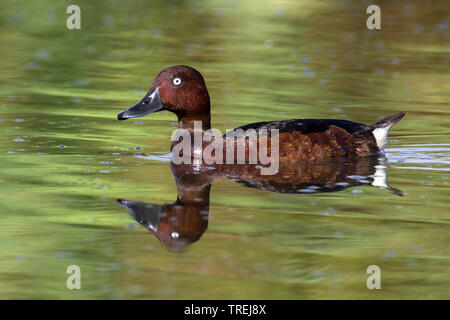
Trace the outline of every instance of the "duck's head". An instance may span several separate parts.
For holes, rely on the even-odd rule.
[[[208,92],[202,74],[192,67],[181,65],[170,67],[160,72],[154,81],[149,91],[139,103],[123,111],[118,114],[118,120],[140,117],[163,110],[171,111],[177,115],[180,127],[193,127],[193,121],[202,121],[205,128],[210,126],[210,101]]]

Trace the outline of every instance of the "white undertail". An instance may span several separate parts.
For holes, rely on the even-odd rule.
[[[372,133],[375,139],[378,147],[380,151],[384,151],[383,150],[388,140],[388,133],[391,127],[392,126],[387,126],[389,127],[385,127],[375,128]]]

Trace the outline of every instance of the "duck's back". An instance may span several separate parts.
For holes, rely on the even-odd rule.
[[[345,120],[329,119],[290,119],[288,120],[284,120],[264,122],[258,122],[245,125],[235,129],[241,129],[245,131],[249,129],[256,129],[254,130],[266,129],[270,131],[270,129],[278,129],[280,133],[290,132],[295,131],[304,134],[323,132],[329,129],[332,125],[343,129],[349,133],[352,133],[360,131],[367,131],[371,127],[363,124]]]

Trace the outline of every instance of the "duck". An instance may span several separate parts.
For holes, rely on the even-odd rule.
[[[398,122],[404,117],[405,113],[399,112],[370,125],[339,119],[295,119],[255,122],[234,129],[276,130],[277,134],[279,151],[278,156],[280,161],[310,161],[317,162],[340,158],[358,158],[369,157],[383,152],[388,139],[388,133],[392,126]],[[174,113],[178,119],[178,129],[184,129],[193,134],[197,123],[202,131],[211,130],[211,114],[210,97],[202,74],[194,68],[186,65],[177,65],[164,69],[159,73],[145,96],[135,105],[121,112],[117,116],[118,120],[125,120],[140,117],[165,110]],[[171,145],[171,150],[176,144],[176,142]]]

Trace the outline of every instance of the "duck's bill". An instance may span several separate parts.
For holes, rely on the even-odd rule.
[[[117,202],[122,206],[128,208],[133,219],[145,227],[152,230],[156,232],[161,222],[164,215],[164,207],[162,206],[150,203],[138,202],[128,200],[118,199],[117,198]]]
[[[163,110],[166,106],[161,101],[158,88],[154,89],[155,90],[150,90],[138,104],[123,111],[118,114],[118,120],[125,120],[131,118],[141,117],[155,112]]]

